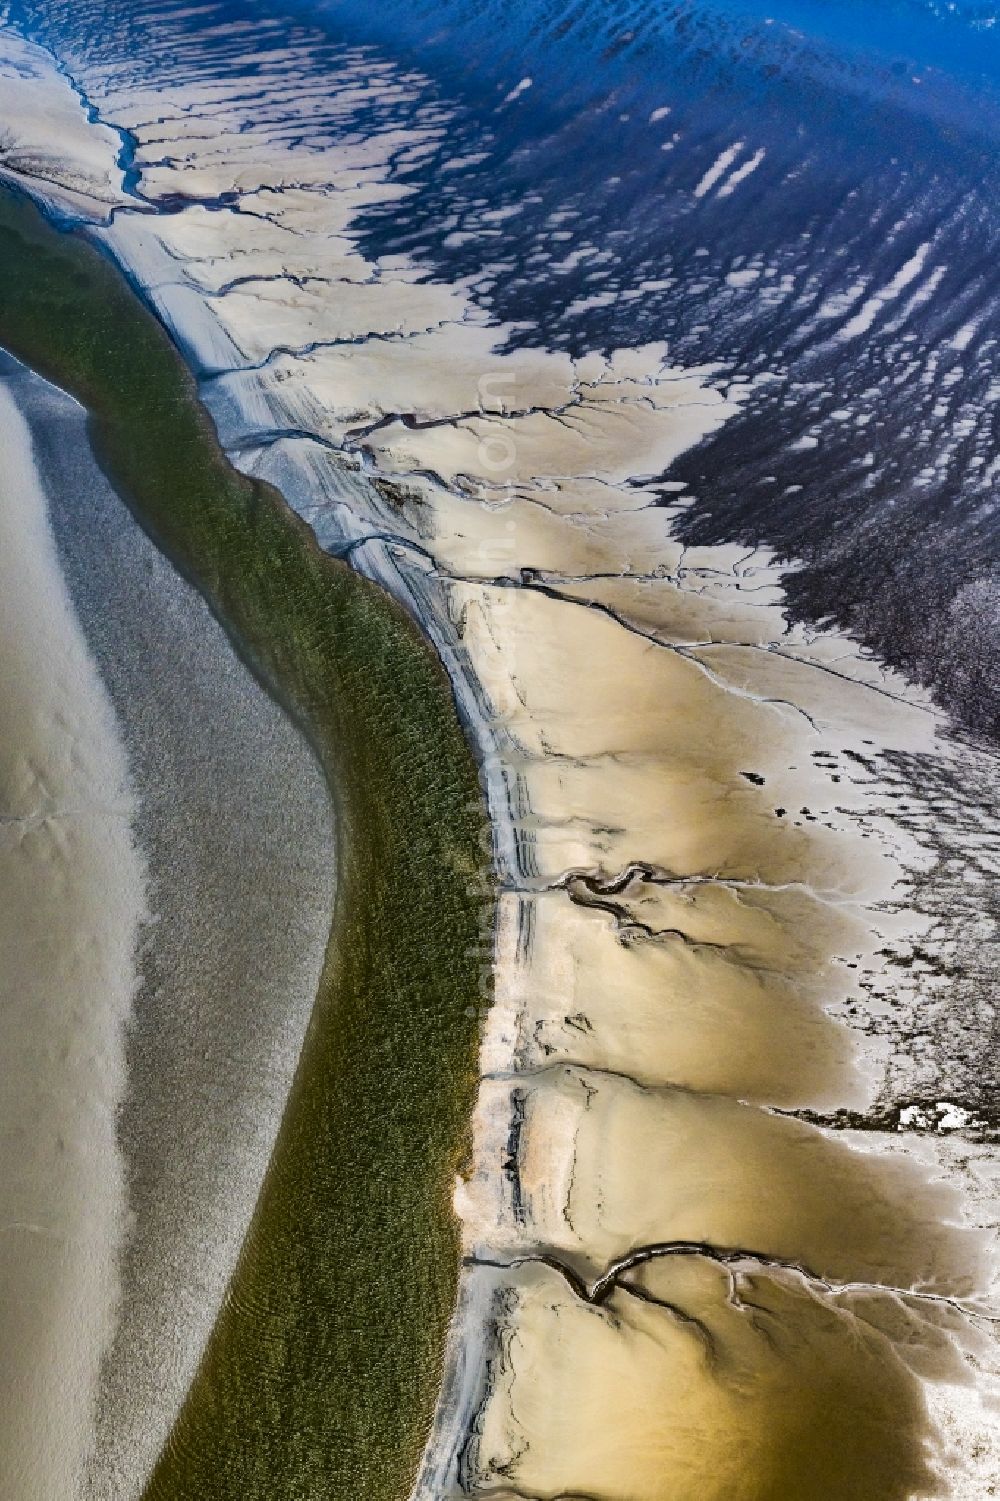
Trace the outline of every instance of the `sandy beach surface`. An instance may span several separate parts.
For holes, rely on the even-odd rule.
[[[138,982],[136,954],[140,926],[146,915],[146,866],[135,835],[136,807],[121,729],[62,576],[28,430],[7,387],[0,387],[0,941],[3,975],[0,1039],[3,1067],[0,1088],[0,1278],[0,1491],[21,1501],[77,1495],[92,1441],[102,1365],[114,1333],[122,1292],[118,1263],[127,1231],[127,1175],[114,1121],[126,1090],[125,1031]]]
[[[138,940],[133,966],[101,1002],[119,1013],[94,1037],[92,1067],[107,1080],[102,1144],[110,1236],[89,1274],[112,1279],[103,1313],[95,1291],[93,1321],[103,1337],[90,1378],[88,1421],[97,1425],[77,1440],[89,1473],[61,1486],[24,1481],[3,1490],[14,1501],[50,1501],[53,1494],[125,1499],[139,1494],[192,1379],[243,1239],[278,1127],[316,990],[332,912],[334,864],[332,812],[322,775],[302,737],[256,683],[203,603],[144,535],[91,457],[84,414],[77,404],[5,356],[0,367],[10,453],[20,439],[24,465],[34,443],[36,508],[49,499],[48,593],[61,593],[104,717],[97,722],[116,737],[98,750],[102,776],[120,776],[127,757],[129,791],[100,786],[103,803],[117,798],[132,824],[101,823],[101,840],[119,839],[111,875],[87,877],[85,864],[62,873],[62,893],[79,886],[82,916],[66,909],[87,954],[86,933]],[[36,700],[39,743],[73,711],[43,696],[44,671],[60,657],[30,640],[37,623],[9,637],[26,643],[19,690]],[[84,1303],[78,1298],[49,1308],[54,1338],[68,1339]],[[45,1090],[26,1072],[21,1080],[39,1117],[57,1105],[55,1080]],[[77,1084],[77,1108],[96,1113]],[[67,1122],[59,1129],[66,1140],[82,1133]],[[52,1046],[74,1046],[71,1028]],[[59,1379],[70,1387],[73,1368],[67,1363]],[[3,562],[16,566],[13,539]],[[67,785],[62,800],[84,796]],[[40,592],[35,610],[51,614]],[[64,669],[57,685],[69,693]]]

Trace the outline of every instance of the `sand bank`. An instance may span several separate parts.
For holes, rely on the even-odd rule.
[[[146,868],[134,836],[135,805],[120,726],[66,588],[26,425],[7,389],[0,386],[0,880],[0,944],[3,966],[0,1048],[3,1082],[0,1088],[0,1281],[0,1490],[13,1501],[39,1501],[78,1495],[94,1439],[101,1364],[112,1342],[122,1295],[120,1260],[127,1227],[126,1175],[114,1124],[125,1093],[125,1030],[137,986],[136,949],[146,906]]]
[[[104,1368],[88,1493],[102,1501],[139,1495],[193,1379],[242,1245],[275,1140],[317,990],[332,915],[335,862],[331,804],[320,768],[306,742],[245,667],[199,594],[176,573],[137,524],[94,461],[80,405],[7,359],[2,372],[32,430],[63,577],[118,718],[139,806],[134,831],[149,870],[149,918],[140,952],[140,984],[128,1036],[126,1093],[118,1122],[129,1207],[119,1328]]]

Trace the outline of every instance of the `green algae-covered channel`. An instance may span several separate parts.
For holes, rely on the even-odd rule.
[[[179,352],[118,271],[84,236],[57,231],[27,200],[0,194],[0,344],[86,406],[95,452],[143,528],[206,598],[246,660],[307,734],[323,766],[338,815],[337,905],[323,975],[300,1065],[247,1243],[195,1383],[147,1489],[147,1501],[402,1501],[410,1488],[431,1422],[458,1276],[459,1250],[450,1194],[464,1155],[475,1090],[484,922],[490,921],[488,831],[475,763],[461,730],[447,677],[419,630],[381,589],[322,552],[276,491],[239,474],[226,459]]]

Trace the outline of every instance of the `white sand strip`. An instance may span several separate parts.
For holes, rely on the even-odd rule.
[[[101,1377],[95,1449],[83,1493],[87,1501],[137,1501],[193,1378],[241,1248],[270,1157],[314,1002],[332,916],[335,857],[331,803],[321,771],[303,737],[242,664],[207,606],[142,532],[95,463],[81,407],[37,376],[0,356],[0,374],[30,426],[66,585],[119,719],[140,812],[135,831],[148,864],[151,921],[142,934],[139,989],[128,1031],[128,1087],[118,1120],[129,1203],[129,1230],[122,1260],[122,1316]]]
[[[145,871],[131,834],[133,810],[125,756],[113,710],[69,602],[25,423],[7,392],[0,387],[0,902],[0,1494],[8,1501],[68,1501],[77,1494],[93,1436],[99,1369],[115,1328],[119,1290],[118,1258],[125,1227],[124,1173],[115,1137],[115,1117],[124,1087],[123,1033],[136,986],[135,943],[145,910]]]

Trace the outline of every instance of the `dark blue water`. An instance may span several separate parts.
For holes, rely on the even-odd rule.
[[[641,5],[632,0],[296,0],[224,2],[184,21],[179,4],[88,0],[21,6],[25,26],[58,50],[92,52],[127,79],[157,68],[158,45],[169,31],[199,68],[199,29],[222,18],[323,28],[313,52],[335,98],[341,49],[363,43],[417,73],[404,98],[372,100],[370,127],[407,127],[436,105],[447,110],[448,129],[432,159],[394,170],[414,191],[404,202],[371,209],[360,225],[365,254],[405,253],[437,280],[469,279],[476,299],[523,344],[580,352],[665,340],[678,363],[723,365],[725,377],[776,377],[755,386],[742,414],[675,467],[697,498],[681,527],[688,541],[766,543],[790,561],[787,592],[796,617],[836,622],[935,692],[969,730],[1000,739],[1000,530],[996,500],[1000,241],[997,145],[1000,140],[1000,26],[992,6],[907,0],[791,0]],[[231,48],[251,101],[268,102],[243,38]],[[310,139],[336,136],[334,116],[309,120]],[[736,154],[708,189],[705,177],[727,149]]]

